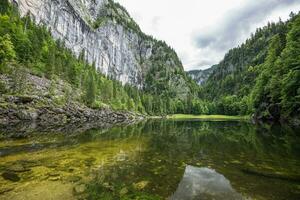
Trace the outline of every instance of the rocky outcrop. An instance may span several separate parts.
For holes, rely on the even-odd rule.
[[[187,72],[187,73],[198,85],[202,85],[207,81],[209,77],[213,72],[216,67],[216,65],[204,70],[192,70]]]
[[[300,126],[300,110],[296,110],[290,115],[292,116],[285,116],[281,114],[282,107],[281,106],[279,103],[275,104],[270,104],[266,102],[261,102],[261,103],[258,108],[253,115],[252,118],[254,122],[258,122],[279,123],[277,122],[283,123],[287,123],[291,126],[298,127]]]
[[[4,125],[4,126],[26,122],[31,123],[33,122],[44,127],[49,126],[57,126],[71,124],[93,123],[104,124],[102,125],[108,124],[131,123],[143,119],[144,116],[134,113],[129,112],[115,111],[108,107],[103,106],[103,108],[93,109],[86,106],[78,100],[82,94],[81,90],[74,91],[66,98],[66,90],[71,87],[66,82],[60,81],[51,81],[45,78],[36,76],[29,73],[24,72],[24,82],[22,90],[22,95],[14,94],[8,95],[0,94],[0,125]],[[15,83],[12,76],[6,75],[0,75],[0,82],[5,84],[4,90],[11,90]]]
[[[63,125],[71,123],[76,123],[97,122],[105,124],[114,124],[127,122],[129,123],[134,121],[138,119],[142,119],[144,117],[131,113],[125,112],[121,112],[113,111],[109,109],[91,109],[74,103],[61,107],[55,107],[51,105],[38,107],[35,105],[39,103],[39,98],[32,98],[32,102],[24,103],[22,99],[25,97],[7,96],[4,103],[0,104],[0,124],[16,124],[22,122],[35,122],[41,125]],[[29,99],[29,96],[24,98]]]
[[[86,58],[90,64],[95,63],[96,67],[100,69],[102,73],[121,81],[123,83],[130,83],[138,86],[142,86],[142,69],[137,58],[137,56],[142,49],[138,48],[139,43],[139,39],[137,35],[126,31],[123,27],[112,22],[106,24],[96,30],[91,27],[91,23],[96,19],[98,10],[108,1],[104,0],[82,0],[78,1],[70,0],[16,0],[15,2],[22,16],[28,13],[32,15],[36,23],[46,25],[51,31],[54,38],[64,40],[66,47],[70,48],[78,57],[81,52],[84,52]]]

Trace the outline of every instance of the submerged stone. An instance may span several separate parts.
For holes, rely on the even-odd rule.
[[[138,190],[143,190],[149,183],[149,181],[141,181],[137,183],[135,183],[133,184],[134,188]]]
[[[20,177],[15,173],[13,172],[7,171],[2,173],[2,177],[6,180],[13,181],[11,182],[16,182],[20,181]]]
[[[60,176],[60,174],[56,172],[50,172],[47,174],[51,177],[56,177]]]
[[[122,196],[126,195],[129,191],[126,187],[124,189],[123,187],[120,191],[120,196]]]
[[[77,194],[81,194],[85,192],[86,188],[86,186],[82,184],[80,185],[78,185],[74,187],[74,193]]]
[[[11,166],[7,169],[10,171],[15,172],[24,172],[32,170],[28,168],[27,168],[20,164],[15,164]]]
[[[60,180],[60,177],[51,177],[47,180],[53,181],[57,181]]]

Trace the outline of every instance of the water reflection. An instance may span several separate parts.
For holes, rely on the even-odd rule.
[[[201,167],[201,168],[188,165],[185,170],[183,177],[175,193],[170,198],[170,200],[195,200],[193,199],[202,200],[210,199],[221,200],[240,200],[245,199],[233,189],[229,181],[222,175],[218,173],[212,169]]]
[[[11,128],[0,131],[0,199],[19,199],[23,196],[33,194],[38,185],[40,189],[45,188],[68,188],[68,190],[48,189],[49,194],[66,195],[72,199],[80,198],[85,199],[165,199],[173,195],[172,199],[216,199],[220,196],[229,199],[240,199],[246,197],[263,200],[300,199],[300,143],[299,130],[284,126],[257,126],[249,123],[234,121],[215,122],[191,120],[151,120],[128,126],[104,127],[97,127],[86,125],[80,127],[74,131],[68,131],[63,127],[43,131],[37,127],[33,129],[19,128],[15,130]],[[47,194],[40,192],[40,196],[47,196]]]

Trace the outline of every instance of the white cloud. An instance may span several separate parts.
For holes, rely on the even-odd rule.
[[[264,25],[269,21],[277,21],[280,16],[284,20],[288,18],[289,13],[292,11],[296,12],[300,10],[300,0],[238,0],[184,0],[122,0],[115,0],[125,7],[140,26],[144,32],[165,41],[176,50],[183,63],[186,70],[201,68],[206,68],[219,62],[227,51],[231,48],[243,42],[256,28]]]

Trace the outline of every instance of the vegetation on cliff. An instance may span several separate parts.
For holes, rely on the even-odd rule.
[[[48,30],[42,26],[38,26],[27,16],[21,18],[15,8],[6,1],[1,2],[0,29],[0,44],[1,48],[0,55],[0,70],[2,74],[7,74],[14,77],[15,87],[7,88],[3,80],[0,83],[1,94],[17,95],[22,95],[25,86],[23,77],[26,71],[34,75],[47,78],[53,82],[56,80],[62,80],[70,85],[64,95],[67,96],[79,90],[81,94],[76,100],[81,103],[93,108],[107,107],[108,106],[116,110],[124,110],[138,112],[146,114],[157,115],[171,114],[178,112],[188,112],[192,109],[189,106],[190,99],[194,98],[192,94],[187,98],[162,98],[172,94],[170,89],[163,87],[172,77],[166,77],[161,71],[160,76],[160,82],[156,83],[154,79],[146,90],[141,90],[129,85],[124,86],[117,81],[111,80],[103,75],[96,69],[94,65],[89,65],[84,58],[84,51],[78,58],[69,50],[64,45],[62,41],[55,41]],[[169,51],[162,54],[167,59],[169,55],[175,57],[178,63],[182,66],[175,52]],[[158,56],[150,59],[156,60],[153,65],[158,64],[162,58]],[[163,51],[168,48],[158,48],[161,43],[157,43],[157,50]],[[185,76],[183,69],[179,73]],[[158,66],[164,68],[163,64]],[[151,89],[155,87],[155,92]],[[160,84],[162,87],[155,86]]]
[[[144,65],[151,66],[146,70],[145,77],[144,87],[143,90],[147,93],[157,96],[166,101],[167,106],[171,112],[189,112],[186,103],[188,96],[190,96],[195,100],[197,99],[196,92],[198,88],[194,81],[191,80],[184,71],[183,66],[174,49],[164,42],[142,32],[139,26],[131,17],[126,9],[121,5],[113,0],[109,0],[107,4],[99,10],[98,16],[94,24],[94,28],[98,28],[105,25],[105,23],[111,22],[120,25],[125,28],[126,31],[136,34],[138,37],[140,48],[144,46],[152,51],[150,58],[145,60],[140,55],[139,61],[142,66]],[[165,108],[156,108],[160,110]]]

